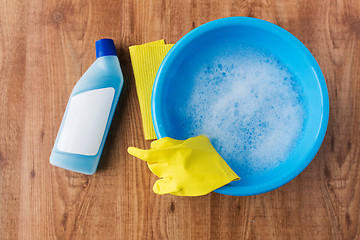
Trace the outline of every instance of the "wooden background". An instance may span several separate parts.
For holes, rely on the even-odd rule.
[[[0,0],[0,205],[0,239],[207,239],[360,239],[360,138],[360,0],[293,0],[289,1],[269,0],[228,1],[224,0],[179,0],[175,1],[155,0],[94,0],[90,1],[52,0]],[[127,154],[127,146],[149,147],[150,142],[144,140],[138,103],[128,49],[130,45],[144,43],[163,38],[169,43],[173,43],[195,27],[212,20],[229,16],[248,16],[260,18],[275,23],[291,32],[307,46],[320,64],[328,84],[331,107],[329,124],[324,142],[318,154],[306,170],[293,181],[273,192],[251,197],[233,197],[212,193],[202,197],[156,196],[151,189],[156,177],[150,173],[145,163]],[[79,78],[95,59],[94,42],[102,37],[109,37],[115,40],[125,79],[125,84],[97,173],[91,177],[59,169],[49,164],[49,157],[71,90]]]

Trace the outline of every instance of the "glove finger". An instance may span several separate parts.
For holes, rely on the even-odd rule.
[[[128,149],[128,153],[140,159],[146,161],[150,161],[155,159],[152,158],[152,154],[153,155],[151,150],[145,150],[133,147],[129,147]]]
[[[152,142],[151,145],[151,149],[157,149],[166,148],[170,147],[175,146],[183,142],[184,141],[180,140],[173,139],[169,137],[166,137]]]
[[[165,173],[166,175],[168,168],[169,170],[169,164],[165,162],[163,163],[148,163],[148,168],[149,166],[150,171],[160,178],[165,177]]]
[[[166,194],[170,194],[175,193],[181,190],[181,188],[177,186],[175,181],[173,181],[169,178],[163,178],[156,181],[153,187],[153,191],[157,194],[161,195]]]
[[[193,137],[186,140],[185,139],[184,145],[189,147],[192,148],[199,147],[197,148],[204,149],[214,149],[208,137],[204,135],[198,135],[200,136]]]
[[[128,149],[128,153],[147,162],[152,164],[155,163],[162,162],[166,162],[168,159],[168,155],[169,155],[168,151],[155,150],[149,149],[151,150],[146,150],[140,149],[133,147],[129,147]]]

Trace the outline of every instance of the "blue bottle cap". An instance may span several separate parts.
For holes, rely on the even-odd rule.
[[[104,56],[113,55],[117,56],[117,53],[115,48],[114,41],[111,39],[101,39],[95,42],[96,54],[96,58],[98,58]]]

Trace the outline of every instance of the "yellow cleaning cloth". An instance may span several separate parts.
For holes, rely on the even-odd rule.
[[[151,113],[151,95],[154,81],[158,70],[164,58],[168,52],[174,44],[165,44],[164,40],[157,41],[141,45],[130,46],[129,48],[131,60],[133,68],[135,79],[136,88],[139,101],[143,125],[144,134],[146,140],[152,139],[156,139],[156,135],[153,126],[152,118]]]
[[[196,137],[185,140],[177,140],[167,137],[151,142],[151,150],[143,150],[132,147],[128,147],[128,152],[132,155],[141,159],[147,162],[150,169],[155,175],[162,179],[157,180],[153,187],[153,191],[158,194],[169,194],[181,196],[198,196],[207,194],[212,191],[227,184],[232,181],[241,179],[235,173],[215,150],[206,136],[201,135]]]

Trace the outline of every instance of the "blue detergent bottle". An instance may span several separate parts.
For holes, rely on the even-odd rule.
[[[103,149],[109,129],[124,82],[114,43],[112,39],[102,39],[95,42],[97,59],[78,81],[72,92],[65,111],[61,124],[50,158],[50,164],[76,172],[91,175],[96,171]]]

